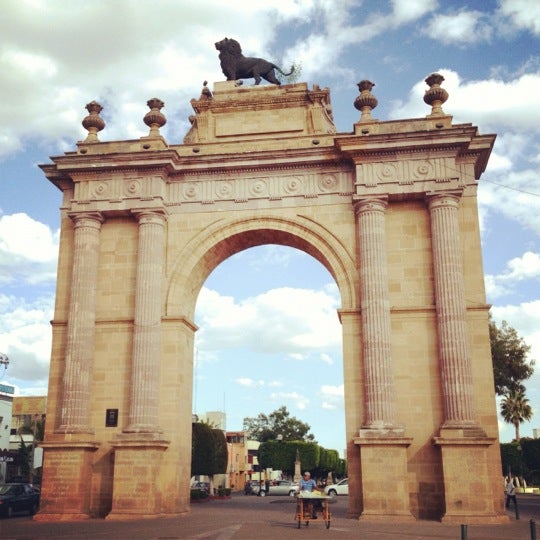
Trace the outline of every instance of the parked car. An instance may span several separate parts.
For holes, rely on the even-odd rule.
[[[348,478],[345,478],[336,484],[332,484],[328,485],[324,488],[324,493],[330,496],[343,495],[349,495],[348,484]]]
[[[198,481],[191,485],[191,489],[197,489],[201,491],[205,491],[205,492],[209,493],[210,487],[210,486],[209,482],[204,482]]]
[[[260,481],[256,480],[251,480],[246,482],[244,489],[244,495],[250,495],[265,496],[266,494],[265,485],[263,481],[262,485],[262,490]]]
[[[288,480],[279,480],[270,485],[269,490],[267,494],[270,495],[283,495],[294,496],[298,489],[298,483],[295,483]]]
[[[9,483],[0,485],[0,515],[4,517],[10,517],[17,513],[27,512],[31,515],[35,514],[39,507],[40,491],[31,484],[25,483]]]

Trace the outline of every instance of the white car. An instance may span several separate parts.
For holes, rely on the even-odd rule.
[[[342,480],[336,484],[331,484],[325,487],[324,490],[325,494],[330,496],[343,495],[349,495],[348,486],[348,478]]]

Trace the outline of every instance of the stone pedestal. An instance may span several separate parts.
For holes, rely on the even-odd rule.
[[[152,518],[156,517],[162,513],[162,494],[159,484],[159,478],[163,455],[169,445],[169,441],[163,440],[152,434],[121,434],[111,444],[115,451],[114,474],[112,509],[106,519],[113,520]]]
[[[442,518],[442,522],[469,523],[500,523],[508,521],[507,516],[496,510],[497,499],[484,497],[493,490],[490,480],[491,472],[487,468],[488,461],[488,447],[496,442],[496,438],[490,438],[476,434],[470,430],[454,429],[442,429],[441,436],[434,439],[434,444],[440,447],[441,453],[444,483],[445,511]],[[501,483],[501,493],[503,488]]]
[[[92,441],[70,442],[62,441],[62,442],[40,443],[44,450],[44,480],[41,493],[40,512],[33,518],[40,521],[81,520],[90,518],[90,491],[88,487],[91,483],[93,456],[99,445]]]
[[[354,439],[354,443],[360,447],[360,456],[363,502],[363,509],[360,519],[373,520],[415,520],[410,512],[409,489],[407,478],[407,448],[412,442],[411,438],[387,436],[378,436],[372,433],[363,434],[361,429],[360,436]]]

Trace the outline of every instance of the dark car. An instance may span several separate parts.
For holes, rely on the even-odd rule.
[[[40,491],[29,483],[9,483],[0,485],[0,516],[6,517],[10,517],[17,513],[26,512],[32,515],[36,513],[39,507]]]

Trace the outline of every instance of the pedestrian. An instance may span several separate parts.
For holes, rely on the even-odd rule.
[[[505,503],[506,508],[509,508],[511,499],[513,501],[515,509],[517,506],[517,501],[515,491],[515,486],[513,480],[511,476],[510,476],[506,478],[505,492],[506,494],[506,505]]]

